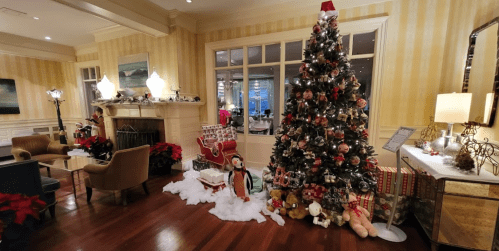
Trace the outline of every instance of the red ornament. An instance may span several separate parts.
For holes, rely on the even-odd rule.
[[[366,107],[367,103],[367,101],[361,98],[357,99],[357,106],[362,109]]]
[[[314,33],[318,33],[321,32],[321,29],[320,25],[316,24],[315,26],[314,24],[313,31]]]
[[[338,148],[340,153],[348,153],[349,149],[349,146],[345,143],[341,143]]]
[[[317,201],[315,202],[321,203],[325,193],[327,190],[324,186],[318,185],[314,183],[310,184],[304,184],[304,187],[302,191],[302,199],[308,202]]]
[[[333,91],[332,95],[334,100],[337,100],[338,99],[338,95],[339,87],[335,87],[334,86]]]
[[[290,172],[285,172],[285,171],[284,167],[279,167],[276,169],[276,173],[273,182],[276,185],[283,186],[281,187],[286,187],[288,186],[291,179],[290,178]]]

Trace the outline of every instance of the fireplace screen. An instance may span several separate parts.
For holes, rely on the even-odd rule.
[[[123,125],[118,129],[116,134],[117,136],[117,144],[118,150],[127,149],[144,145],[153,145],[159,142],[159,130],[137,130],[129,125]]]

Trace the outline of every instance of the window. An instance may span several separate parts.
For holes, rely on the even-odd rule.
[[[91,67],[81,68],[81,71],[83,87],[85,93],[86,105],[86,110],[89,117],[94,111],[94,107],[92,107],[91,103],[98,98],[96,93],[97,89],[97,84],[100,80],[100,67],[98,66],[94,66],[96,67]]]

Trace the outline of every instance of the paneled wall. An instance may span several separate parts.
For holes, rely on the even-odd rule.
[[[175,34],[177,43],[178,53],[178,80],[180,84],[181,88],[181,93],[196,95],[200,95],[198,90],[201,88],[197,85],[198,81],[197,77],[198,73],[197,68],[197,60],[196,55],[197,49],[196,42],[196,34],[193,33],[182,27],[176,27]]]
[[[390,16],[388,21],[383,72],[380,123],[381,131],[378,136],[380,144],[384,142],[400,126],[414,126],[420,129],[429,123],[429,118],[434,112],[434,105],[439,88],[443,64],[442,62],[446,45],[446,39],[450,6],[453,1],[447,0],[421,0],[417,1],[405,0],[395,0],[348,9],[339,9],[339,21],[344,22],[386,15]],[[240,27],[235,23],[233,28],[213,31],[198,35],[197,45],[198,49],[197,57],[200,93],[202,99],[206,100],[205,76],[204,49],[204,44],[210,42],[304,28],[311,28],[316,22],[318,15],[314,14],[282,20]],[[380,163],[384,165],[395,165],[395,158],[389,153],[381,150],[381,145],[375,146],[380,154]],[[203,121],[207,120],[206,109],[200,114]],[[412,137],[420,137],[418,133]]]
[[[444,67],[442,72],[441,85],[439,92],[443,93],[454,92],[461,92],[464,71],[464,67],[466,62],[467,49],[469,45],[469,36],[472,31],[482,25],[494,18],[499,16],[499,1],[493,0],[472,1],[462,0],[454,0],[450,8],[449,25],[447,32],[447,44],[445,51],[443,63]],[[481,128],[479,131],[478,139],[488,138],[495,141],[499,141],[499,121],[496,116],[493,128]]]

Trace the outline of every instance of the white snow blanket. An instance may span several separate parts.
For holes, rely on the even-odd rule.
[[[266,205],[266,201],[268,200],[266,191],[250,195],[250,202],[244,202],[240,199],[235,197],[234,193],[230,191],[228,187],[213,194],[213,188],[205,189],[202,183],[197,179],[199,176],[199,172],[192,170],[188,171],[184,172],[184,180],[176,182],[172,182],[168,184],[163,188],[163,192],[170,192],[173,194],[179,193],[180,198],[183,200],[187,200],[187,205],[195,205],[199,203],[215,202],[215,207],[208,211],[222,220],[233,221],[246,221],[255,220],[259,223],[266,221],[266,218],[260,213]],[[224,180],[227,185],[228,176],[228,172],[224,172]],[[258,174],[258,171],[248,170],[253,173]]]

